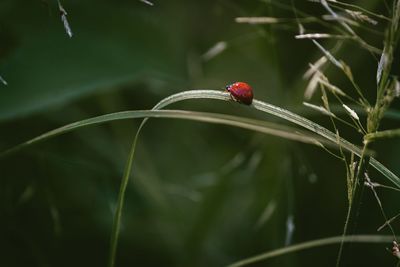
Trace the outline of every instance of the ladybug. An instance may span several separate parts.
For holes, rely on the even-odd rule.
[[[225,87],[228,92],[230,92],[230,95],[232,99],[240,103],[246,104],[247,105],[251,105],[253,98],[253,93],[252,89],[250,85],[244,82],[236,82],[234,83]]]

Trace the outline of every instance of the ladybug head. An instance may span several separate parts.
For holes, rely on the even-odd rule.
[[[227,91],[230,91],[231,87],[231,85],[226,85],[225,88]]]

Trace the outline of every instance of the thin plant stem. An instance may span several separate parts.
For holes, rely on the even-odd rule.
[[[382,203],[375,189],[373,184],[370,179],[367,173],[365,173],[366,182],[365,180],[365,182],[367,186],[371,189],[377,202],[380,209],[383,217],[393,235],[395,241],[397,241],[395,233],[393,228],[383,208]]]
[[[384,236],[362,235],[356,235],[352,236],[338,236],[321,239],[315,240],[310,241],[298,244],[289,246],[257,255],[234,263],[227,266],[230,267],[239,267],[244,266],[265,260],[271,258],[287,254],[312,248],[341,243],[343,242],[350,243],[384,243],[392,241],[392,236],[388,235]]]
[[[136,146],[139,134],[144,124],[147,119],[144,119],[142,123],[141,123],[133,140],[126,163],[124,173],[122,178],[119,192],[117,202],[111,234],[110,240],[109,263],[108,267],[114,267],[115,265],[118,242],[120,231],[121,221],[124,203],[125,195],[129,180],[132,170],[133,161],[136,149]]]
[[[356,175],[352,184],[351,193],[349,205],[347,213],[342,236],[345,237],[348,231],[349,224],[351,219],[352,219],[354,198],[355,199],[356,198],[356,194],[361,196],[362,192],[359,193],[357,190],[358,190],[359,180],[360,174],[363,168],[365,168],[364,164],[367,148],[368,150],[368,142],[366,142],[363,147],[362,152],[360,156],[359,164],[357,170]],[[336,263],[336,267],[339,267],[342,255],[343,254],[344,242],[341,242],[339,249]]]
[[[361,7],[361,6],[356,5],[343,2],[339,1],[329,1],[330,5],[335,7],[340,8],[339,5],[346,7],[350,7],[350,8],[359,10],[367,14],[390,22],[391,20],[390,18],[381,14],[378,14]]]

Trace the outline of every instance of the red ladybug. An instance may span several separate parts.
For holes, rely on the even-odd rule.
[[[230,94],[233,100],[237,101],[237,102],[249,105],[252,103],[253,98],[253,94],[252,89],[250,85],[244,82],[236,82],[234,83],[226,86],[226,90],[231,93]]]

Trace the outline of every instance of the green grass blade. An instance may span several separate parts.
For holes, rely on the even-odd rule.
[[[338,139],[335,133],[303,117],[282,108],[258,100],[254,100],[251,106],[256,109],[291,122],[307,129],[323,137],[332,142],[337,142]],[[229,93],[227,92],[212,90],[194,90],[178,93],[166,98],[158,103],[153,109],[159,109],[176,102],[182,101],[187,99],[202,98],[206,98],[222,100],[229,100],[230,98]],[[400,178],[389,170],[375,159],[371,158],[370,164],[383,175],[397,186],[400,188]],[[362,153],[361,149],[343,138],[339,138],[340,145],[346,150],[355,154],[360,157]]]
[[[69,132],[81,128],[113,121],[120,120],[144,118],[164,118],[181,119],[205,122],[210,123],[227,125],[246,129],[277,136],[296,141],[317,145],[326,144],[332,146],[336,146],[336,143],[330,142],[312,133],[303,131],[290,127],[264,121],[222,114],[176,110],[140,110],[138,111],[127,111],[108,114],[83,120],[69,124],[53,130],[27,141],[1,153],[0,156],[5,157],[27,147],[46,140]]]
[[[393,236],[387,235],[356,235],[352,236],[338,236],[321,239],[314,240],[289,246],[257,255],[246,259],[244,259],[229,265],[228,267],[239,267],[244,266],[264,260],[286,254],[308,249],[323,246],[335,244],[340,244],[341,242],[354,243],[388,243],[393,241]]]

